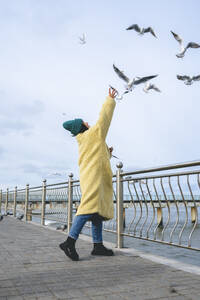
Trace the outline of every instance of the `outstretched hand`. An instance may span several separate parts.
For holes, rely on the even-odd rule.
[[[117,95],[118,94],[117,90],[113,89],[115,88],[110,87],[109,90],[109,96],[114,99]]]

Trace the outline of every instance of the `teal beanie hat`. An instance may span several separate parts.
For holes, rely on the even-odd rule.
[[[72,136],[76,136],[80,132],[83,121],[82,119],[73,119],[75,120],[70,120],[63,123],[63,127],[67,130],[68,130],[74,135]]]

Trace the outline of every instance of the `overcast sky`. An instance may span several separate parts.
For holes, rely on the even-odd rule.
[[[124,84],[113,71],[112,64],[114,63],[130,77],[160,74],[153,82],[161,89],[162,93],[151,91],[147,95],[142,91],[143,86],[139,86],[122,101],[117,104],[107,140],[108,145],[114,147],[114,155],[118,156],[124,165],[124,170],[128,170],[195,160],[199,160],[200,141],[199,137],[200,119],[199,115],[200,107],[200,82],[196,82],[190,87],[176,79],[176,75],[200,75],[200,49],[189,49],[183,60],[174,56],[179,50],[179,45],[171,35],[170,30],[180,34],[186,43],[191,41],[200,43],[200,20],[199,16],[200,4],[198,0],[183,1],[179,0],[167,1],[154,0],[150,1],[78,0],[74,1],[62,0],[12,0],[6,1],[0,0],[0,106],[0,184],[1,188],[30,185],[39,185],[44,177],[50,182],[63,181],[71,171],[78,177],[78,149],[76,139],[61,127],[64,121],[75,118],[82,118],[91,125],[95,124],[100,110],[107,94],[109,83],[123,92]],[[126,31],[127,26],[135,23],[143,27],[152,26],[159,39],[154,38],[150,33],[140,37],[135,31]],[[78,38],[85,31],[87,39],[86,45],[80,45]],[[114,173],[117,159],[111,159],[112,167]],[[63,177],[48,175],[59,171]]]

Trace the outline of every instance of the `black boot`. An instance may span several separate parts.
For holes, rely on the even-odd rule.
[[[79,260],[79,256],[77,252],[76,253],[75,244],[76,240],[72,238],[69,236],[66,241],[62,243],[59,245],[60,249],[64,251],[64,252],[70,259],[74,261],[78,261]]]
[[[107,249],[102,243],[94,243],[94,247],[91,253],[93,255],[111,256],[115,255],[114,254],[114,253],[111,249]]]

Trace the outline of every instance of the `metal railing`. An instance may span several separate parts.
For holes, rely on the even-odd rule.
[[[113,197],[115,212],[115,216],[113,220],[104,222],[103,231],[115,234],[116,238],[116,247],[122,248],[125,237],[135,238],[200,251],[200,246],[199,235],[200,231],[198,210],[200,205],[200,161],[191,162],[129,172],[122,172],[123,163],[118,163],[116,173],[113,177]],[[39,222],[43,225],[47,225],[50,222],[56,222],[56,224],[65,224],[69,233],[72,222],[81,199],[80,180],[73,180],[73,174],[70,174],[67,182],[52,184],[47,184],[45,179],[41,186],[31,187],[27,184],[26,188],[2,191],[0,189],[0,211],[10,212],[15,218],[19,214],[23,213],[25,221],[30,221]],[[89,221],[86,226],[91,226]]]

